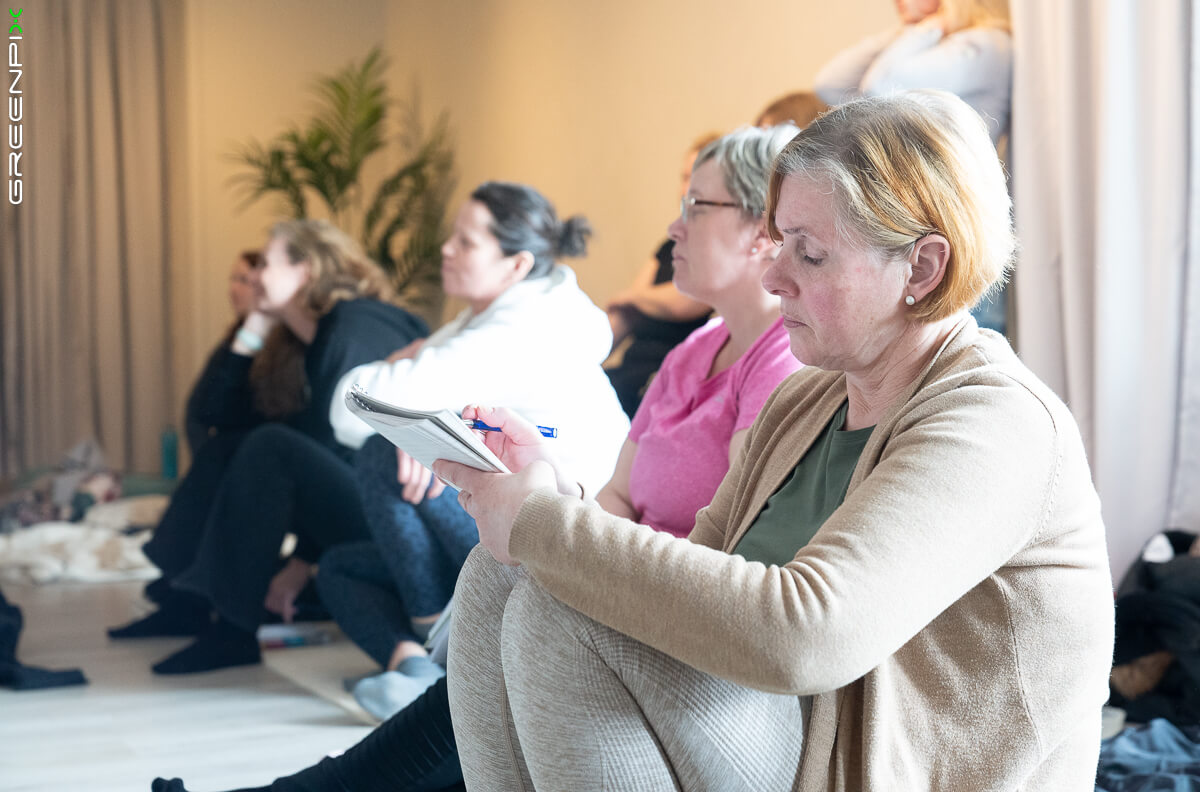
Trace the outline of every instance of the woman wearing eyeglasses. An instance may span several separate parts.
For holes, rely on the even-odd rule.
[[[617,365],[605,368],[625,412],[633,418],[654,376],[668,353],[711,318],[711,307],[682,294],[673,282],[674,269],[672,260],[675,243],[668,239],[662,242],[651,258],[644,263],[629,286],[610,298],[606,308],[613,331],[614,350],[627,340]],[[695,161],[701,151],[719,138],[720,134],[708,133],[696,139],[683,158],[679,196],[686,195]]]
[[[697,511],[706,505],[741,447],[746,432],[773,388],[799,365],[790,353],[777,298],[762,289],[762,276],[778,254],[778,247],[770,240],[763,217],[768,171],[775,156],[800,129],[787,123],[766,129],[742,128],[706,146],[697,156],[679,216],[667,229],[673,243],[674,282],[682,294],[714,307],[716,317],[692,334],[668,355],[646,394],[623,447],[613,477],[596,499],[608,512],[660,527],[677,536],[687,536]]]
[[[763,218],[768,172],[775,156],[799,130],[791,124],[766,129],[742,128],[709,144],[697,156],[679,216],[667,229],[673,244],[674,281],[682,294],[713,307],[717,315],[668,354],[636,413],[609,483],[597,494],[597,502],[610,513],[633,519],[679,537],[688,535],[697,511],[706,506],[741,446],[744,435],[773,389],[800,365],[790,353],[777,298],[763,290],[760,279],[779,251],[769,239]]]

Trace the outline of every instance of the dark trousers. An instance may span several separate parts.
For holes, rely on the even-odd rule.
[[[246,430],[216,433],[198,448],[188,472],[179,483],[152,537],[143,547],[144,554],[162,571],[164,578],[172,580],[193,564],[212,508],[232,459],[248,433]]]
[[[329,449],[300,432],[282,424],[266,424],[251,431],[233,457],[217,491],[191,566],[176,578],[176,587],[205,596],[223,618],[244,630],[253,631],[270,616],[262,604],[270,581],[280,565],[280,549],[284,536],[291,531],[298,538],[295,556],[314,563],[322,551],[342,542],[365,540],[369,535],[352,467]]]
[[[317,583],[322,601],[346,634],[381,665],[386,665],[398,641],[417,640],[411,629],[411,618],[439,614],[452,595],[459,571],[471,549],[479,542],[475,522],[459,505],[456,492],[448,488],[437,498],[427,498],[416,506],[400,498],[395,447],[378,434],[367,441],[355,457],[355,468],[372,541],[342,544],[329,550],[321,558]]]

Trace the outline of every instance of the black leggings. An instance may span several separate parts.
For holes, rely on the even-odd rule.
[[[149,541],[143,547],[143,552],[162,572],[164,580],[172,580],[189,567],[195,560],[214,501],[235,454],[249,432],[240,430],[218,433],[197,449],[187,473],[178,484],[165,512]]]
[[[446,681],[443,677],[412,704],[386,721],[356,745],[337,758],[325,758],[317,764],[294,775],[279,779],[266,789],[270,792],[404,792],[429,792],[461,784],[462,777],[451,723]]]
[[[205,596],[224,619],[250,633],[269,616],[263,605],[268,586],[279,565],[279,552],[284,536],[291,531],[298,537],[295,556],[314,563],[323,550],[343,542],[370,539],[353,470],[343,459],[302,432],[281,424],[267,424],[252,430],[232,457],[210,510],[191,566],[175,578],[176,587]]]
[[[271,786],[240,790],[236,792],[433,792],[437,790],[463,790],[461,770],[451,723],[446,680],[442,678],[411,705],[387,720],[357,744],[339,756],[325,758],[316,764],[295,774],[277,779]],[[157,779],[152,786],[153,792],[187,792],[181,781]]]

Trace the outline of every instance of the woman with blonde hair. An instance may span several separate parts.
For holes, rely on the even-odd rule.
[[[339,378],[356,366],[374,360],[427,334],[422,321],[390,302],[393,293],[385,275],[346,234],[324,221],[300,220],[279,223],[272,229],[256,279],[257,301],[229,343],[223,359],[226,397],[254,404],[250,385],[257,357],[277,334],[292,334],[304,344],[305,398],[302,409],[281,420],[267,421],[261,413],[225,468],[212,478],[206,498],[192,498],[193,514],[162,525],[144,549],[171,587],[159,586],[159,610],[109,634],[113,639],[196,634],[197,642],[153,667],[157,673],[182,673],[259,661],[254,629],[273,612],[290,621],[295,612],[296,596],[307,583],[320,552],[333,544],[368,536],[350,460],[353,450],[337,441],[328,416]],[[280,571],[278,553],[284,535],[291,532],[299,538],[296,551]]]
[[[447,676],[453,719],[467,789],[590,789],[599,787],[746,790],[1090,790],[1094,778],[1113,639],[1113,602],[1100,506],[1076,423],[1066,406],[1020,362],[1003,337],[977,327],[967,308],[1009,268],[1015,246],[1004,174],[983,124],[965,103],[948,93],[930,91],[859,100],[835,107],[795,137],[775,161],[765,219],[781,250],[762,282],[779,299],[793,354],[807,364],[772,393],[717,492],[686,539],[673,538],[603,511],[562,480],[525,424],[506,420],[486,439],[514,473],[488,474],[441,460],[434,465],[478,522],[480,541],[459,578]]]

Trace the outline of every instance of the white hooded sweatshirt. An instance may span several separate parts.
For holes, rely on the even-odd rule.
[[[559,437],[550,440],[563,467],[593,494],[609,480],[630,424],[601,366],[611,349],[612,337],[607,316],[579,289],[574,271],[558,264],[547,276],[523,281],[513,285],[476,316],[468,308],[428,338],[415,357],[390,363],[379,361],[354,368],[341,378],[331,403],[330,419],[339,443],[358,448],[374,431],[346,408],[343,397],[354,384],[362,386],[371,397],[415,409],[432,410],[447,408],[458,411],[469,404],[511,408],[535,424],[556,427]]]

